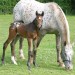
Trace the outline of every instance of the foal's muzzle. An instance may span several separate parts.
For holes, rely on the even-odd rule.
[[[38,26],[39,31],[42,27],[42,24],[41,26]]]

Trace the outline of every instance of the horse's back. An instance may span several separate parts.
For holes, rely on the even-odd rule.
[[[13,10],[14,21],[18,21],[23,20],[25,24],[27,24],[33,21],[36,16],[35,13],[37,10],[40,14],[41,11],[44,11],[44,4],[36,1],[34,0],[32,0],[30,3],[30,0],[26,1],[22,0],[24,1],[19,1],[15,6]],[[39,10],[39,8],[40,8],[40,9]]]
[[[66,25],[68,25],[66,18],[62,10],[59,5],[53,2],[47,3],[41,3],[37,1],[32,0],[31,3],[29,0],[27,1],[22,0],[18,2],[14,8],[14,20],[16,21],[20,21],[21,20],[26,24],[27,24],[31,23],[34,19],[36,17],[35,13],[38,9],[38,12],[44,11],[45,15],[44,14],[43,21],[42,28],[50,28],[51,27],[53,29],[57,28],[58,30],[57,25],[62,25],[62,23]]]

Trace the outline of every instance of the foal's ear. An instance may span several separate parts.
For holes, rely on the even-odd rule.
[[[37,17],[38,13],[36,10],[36,15]]]
[[[43,10],[41,16],[44,16],[44,12]]]

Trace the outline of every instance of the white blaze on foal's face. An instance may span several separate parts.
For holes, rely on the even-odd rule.
[[[41,18],[43,17],[39,17],[39,20],[43,19]]]
[[[43,16],[38,16],[38,20],[37,18],[38,22],[38,27],[40,28],[42,26]]]

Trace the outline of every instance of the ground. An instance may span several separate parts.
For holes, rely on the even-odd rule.
[[[19,44],[18,42],[16,45],[16,51],[15,49],[16,53],[17,61],[18,65],[17,66],[13,64],[12,63],[10,57],[11,57],[10,44],[8,47],[6,51],[5,62],[4,66],[3,64],[2,66],[1,61],[0,59],[0,75],[74,75],[75,73],[75,53],[73,57],[73,61],[74,69],[71,71],[66,71],[65,69],[58,66],[56,56],[56,50],[55,46],[56,48],[55,41],[55,35],[51,35],[47,34],[43,39],[38,49],[37,54],[37,63],[39,66],[40,67],[35,67],[32,65],[31,71],[32,72],[28,71],[27,67],[26,63],[27,64],[28,53],[27,50],[28,52],[27,48],[28,50],[27,41],[25,38],[23,46],[24,54],[26,58],[25,60],[21,60],[19,57],[19,49],[18,51],[19,47],[18,48]],[[7,38],[8,36],[9,28],[10,24],[13,20],[13,16],[11,15],[0,15],[0,58],[1,60],[2,50],[3,44]],[[70,27],[71,42],[73,42],[75,39],[75,16],[67,16],[67,17]],[[73,48],[74,50],[75,52],[75,44]]]

